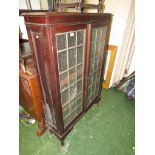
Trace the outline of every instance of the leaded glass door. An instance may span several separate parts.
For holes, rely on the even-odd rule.
[[[103,49],[105,44],[105,40],[106,36],[107,28],[106,26],[102,26],[98,27],[92,27],[91,33],[90,46],[89,63],[88,80],[87,97],[87,108],[99,94],[100,84],[100,80],[103,57]]]
[[[80,28],[75,30],[70,30],[63,32],[56,32],[55,34],[56,48],[58,65],[59,79],[61,101],[61,103],[63,115],[64,127],[65,127],[71,123],[82,111],[83,103],[83,86],[84,82],[83,80],[84,72],[84,68],[85,48],[85,37],[86,29],[84,28]]]

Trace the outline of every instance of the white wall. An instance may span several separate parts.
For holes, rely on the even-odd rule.
[[[26,2],[26,0],[19,0],[19,9],[27,9]]]
[[[41,9],[41,4],[43,7],[43,8],[47,6],[47,0],[30,0],[31,4],[33,10],[36,10]],[[19,0],[19,9],[28,9],[26,3],[27,0]]]
[[[123,62],[124,60],[122,48],[124,39],[124,34],[126,30],[127,22],[129,16],[130,10],[130,8],[134,0],[105,0],[105,13],[111,13],[114,15],[113,18],[112,26],[110,35],[110,39],[109,44],[115,45],[118,46],[118,49],[115,62],[113,71],[111,80],[110,82],[110,86],[114,84],[116,81],[120,80],[120,73],[119,69],[122,67],[120,65],[122,60]]]
[[[112,13],[113,15],[113,19],[111,32],[110,37],[110,44],[113,44],[118,46],[118,50],[119,52],[119,48],[121,45],[122,41],[125,28],[126,23],[128,16],[129,11],[131,3],[132,0],[105,0],[105,8],[104,12],[107,13]]]
[[[19,24],[21,32],[23,33],[22,38],[24,39],[28,39],[28,37],[25,24],[24,22],[24,18],[25,17],[21,16],[19,18]]]
[[[29,0],[31,1],[31,5],[33,10],[43,9],[47,9],[47,0]],[[20,16],[19,19],[19,23],[21,31],[23,34],[23,39],[28,39],[26,28],[24,21],[24,17],[22,16]],[[19,9],[28,9],[26,4],[26,0],[19,0]]]

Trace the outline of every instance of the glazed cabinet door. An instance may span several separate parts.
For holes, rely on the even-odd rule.
[[[101,76],[103,61],[104,50],[106,38],[107,30],[108,29],[107,25],[101,24],[92,24],[91,28],[90,43],[89,60],[89,64],[88,79],[87,84],[88,82],[87,93],[87,107],[100,95],[99,92],[101,86],[100,85],[101,80]]]
[[[53,28],[54,32],[54,40],[57,63],[59,82],[60,94],[63,117],[64,127],[65,128],[83,112],[83,96],[84,74],[85,46],[86,30],[86,26],[84,25],[77,25],[71,26],[67,25],[69,26],[57,27]]]

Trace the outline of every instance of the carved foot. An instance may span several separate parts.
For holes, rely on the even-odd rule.
[[[61,140],[61,146],[64,147],[64,140]]]
[[[45,126],[46,125],[41,123],[39,124],[38,125],[37,135],[40,136],[47,130],[47,127]]]

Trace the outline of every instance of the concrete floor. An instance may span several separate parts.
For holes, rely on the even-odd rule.
[[[25,126],[20,122],[19,126],[20,130],[19,134],[20,140],[19,138],[20,145],[19,151],[20,155],[135,155],[134,145],[135,147],[135,104],[133,100],[131,101],[127,99],[123,93],[113,88],[107,91],[103,90],[102,93],[102,98],[99,106],[95,105],[89,110],[86,114],[74,127],[74,128],[66,138],[65,141],[65,146],[61,147],[58,139],[53,135],[49,135],[48,131],[41,137],[37,137],[35,133],[36,131],[36,125],[31,128]]]

